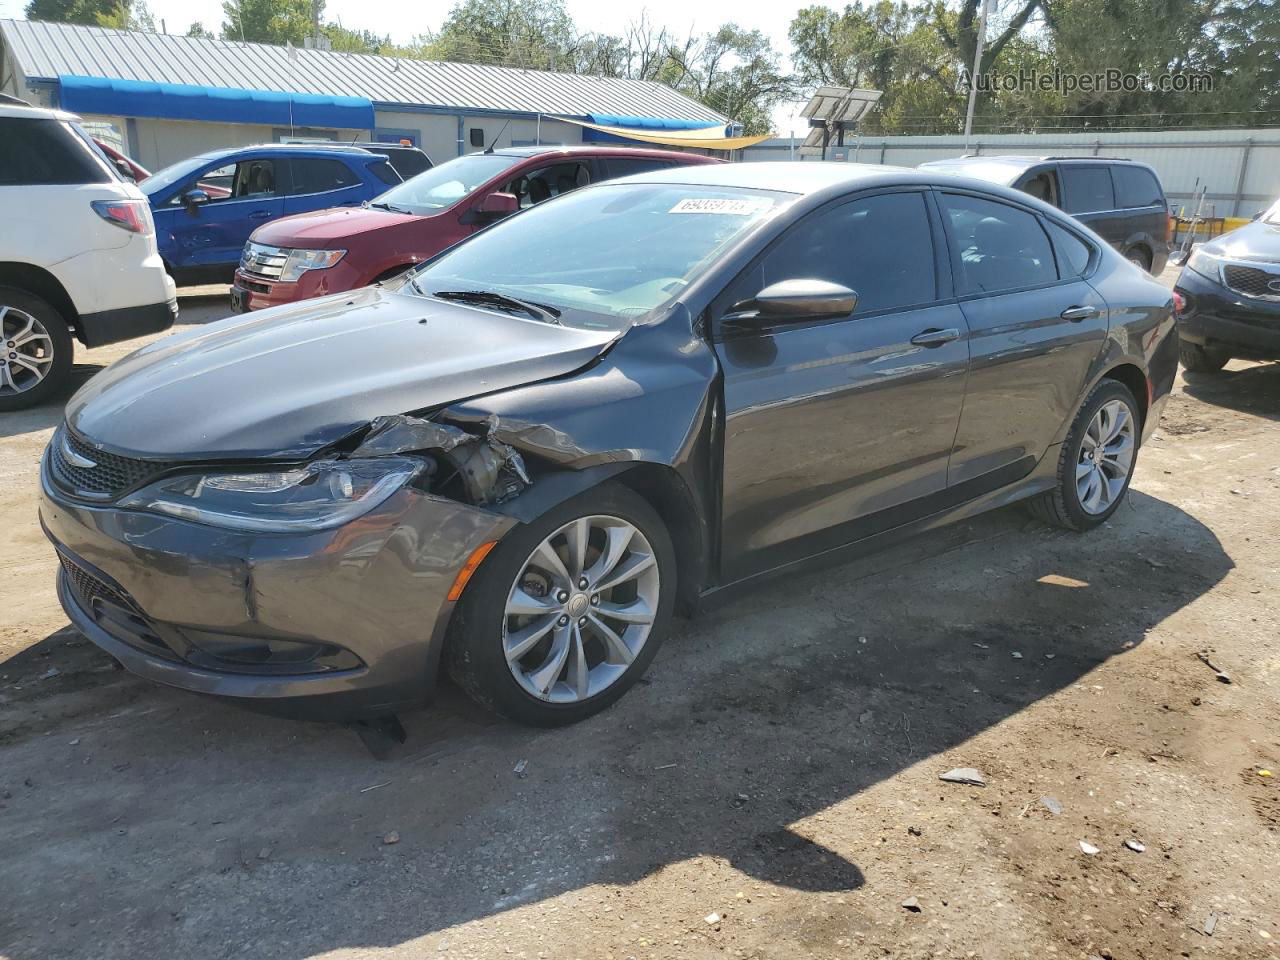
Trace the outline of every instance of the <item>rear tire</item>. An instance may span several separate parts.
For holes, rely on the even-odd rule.
[[[1081,407],[1061,448],[1057,472],[1057,487],[1026,501],[1032,515],[1048,524],[1075,531],[1092,529],[1109,519],[1126,497],[1136,462],[1141,433],[1136,401],[1127,387],[1115,380],[1103,379],[1091,392]]]
[[[488,555],[468,585],[454,613],[445,653],[445,666],[452,678],[479,704],[514,721],[537,726],[561,726],[587,718],[614,703],[641,677],[668,633],[677,591],[677,570],[674,549],[666,526],[648,502],[625,486],[609,482],[571,498],[530,523],[517,526]]]
[[[1126,253],[1126,259],[1145,272],[1150,273],[1152,265],[1151,257],[1144,251],[1136,248]]]
[[[57,395],[65,388],[72,367],[73,347],[68,323],[58,310],[41,298],[18,288],[0,286],[0,412],[19,410],[40,404]]]
[[[1209,349],[1198,344],[1183,341],[1179,345],[1180,363],[1189,372],[1208,373],[1220,371],[1231,358],[1220,351]]]

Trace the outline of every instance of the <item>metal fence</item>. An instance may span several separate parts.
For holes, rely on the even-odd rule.
[[[1191,206],[1200,189],[1207,187],[1206,215],[1249,218],[1280,198],[1280,129],[1233,129],[1222,130],[1109,132],[1068,134],[974,136],[966,152],[963,139],[956,136],[851,137],[845,145],[828,148],[828,160],[913,166],[925,161],[959,156],[965,153],[985,155],[1016,154],[1078,156],[1119,156],[1147,163],[1156,168],[1173,208]],[[742,151],[744,161],[806,159],[799,154],[800,139],[774,138]]]

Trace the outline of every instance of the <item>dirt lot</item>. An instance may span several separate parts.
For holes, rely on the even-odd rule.
[[[1234,363],[1225,375],[1180,381],[1157,438],[1143,450],[1131,499],[1105,528],[1083,537],[1046,529],[1013,508],[915,540],[869,560],[778,583],[696,622],[680,622],[645,681],[608,713],[566,731],[535,732],[488,720],[447,689],[432,709],[404,718],[410,739],[379,762],[348,729],[272,719],[132,678],[68,628],[54,598],[54,560],[35,519],[36,462],[59,413],[48,407],[0,421],[0,797],[0,956],[10,959],[247,957],[810,958],[1075,958],[1280,957],[1280,367]],[[941,782],[938,774],[958,766],[981,769],[986,788]],[[1201,650],[1232,677],[1228,686],[1195,656]],[[218,306],[189,303],[189,320],[215,315]],[[124,348],[87,353],[87,364],[124,353]]]

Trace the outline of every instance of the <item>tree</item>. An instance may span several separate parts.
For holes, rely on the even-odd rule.
[[[118,0],[117,5],[108,13],[99,13],[97,20],[97,25],[113,29],[128,30],[155,31],[154,18],[145,0]]]
[[[216,35],[211,31],[204,27],[203,23],[199,22],[193,22],[190,26],[187,32],[187,37],[198,38],[204,38],[213,39]]]
[[[265,43],[301,45],[306,37],[314,33],[315,26],[323,16],[324,0],[224,0],[222,6],[225,19],[221,29],[223,39]]]
[[[573,53],[577,44],[577,32],[562,0],[462,0],[450,12],[440,31],[433,39],[426,52],[433,59],[492,64],[550,70],[573,69]]]
[[[27,19],[87,25],[98,25],[100,16],[109,16],[116,12],[120,0],[30,0],[23,11]]]

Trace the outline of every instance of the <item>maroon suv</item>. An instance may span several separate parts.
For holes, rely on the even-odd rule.
[[[276,220],[255,230],[245,248],[232,288],[232,306],[238,310],[253,310],[361,287],[398,274],[504,216],[590,183],[673,166],[721,162],[703,155],[674,151],[585,146],[581,147],[522,147],[466,155],[442,164],[393,187],[363,207],[322,210]]]

